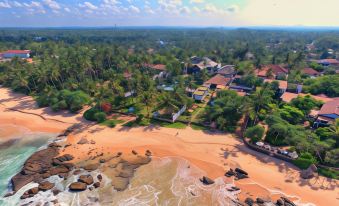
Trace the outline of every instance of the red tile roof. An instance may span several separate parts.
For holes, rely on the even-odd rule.
[[[145,67],[148,67],[152,69],[162,71],[166,71],[166,65],[160,64],[155,64],[157,65],[151,64],[144,64]]]
[[[339,61],[336,59],[322,59],[317,62],[319,63],[324,63],[335,64],[339,64]]]
[[[298,97],[299,96],[303,96],[301,97],[308,95],[309,95],[315,99],[319,101],[321,101],[325,103],[335,100],[332,98],[320,96],[316,96],[314,95],[301,93],[299,94],[287,92],[285,92],[281,97],[281,99],[285,102],[291,102],[293,98],[294,99]]]
[[[273,81],[277,81],[279,84],[279,89],[285,89],[286,90],[288,86],[288,82],[287,81],[277,80],[265,79],[264,82],[272,83]]]
[[[334,114],[339,115],[339,98],[337,98],[332,101],[325,103],[322,107],[319,113],[319,115]]]
[[[6,54],[5,53],[20,54],[29,54],[30,52],[30,50],[8,50],[2,53]]]
[[[315,76],[320,74],[320,73],[312,68],[304,68],[302,71],[302,73],[309,75]]]
[[[267,77],[267,73],[271,70],[273,74],[274,75],[276,76],[280,74],[286,74],[288,73],[288,69],[285,68],[279,65],[266,65],[261,68],[262,69],[257,69],[256,72],[257,76],[263,77]]]
[[[230,81],[232,79],[228,78],[227,78],[219,74],[216,75],[204,83],[207,84],[222,85],[226,86]]]

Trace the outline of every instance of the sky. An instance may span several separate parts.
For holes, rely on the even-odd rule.
[[[230,26],[234,27],[255,26],[316,26],[339,27],[339,0],[0,0],[0,27],[59,27],[82,26],[86,27],[119,26],[172,26],[217,27]]]

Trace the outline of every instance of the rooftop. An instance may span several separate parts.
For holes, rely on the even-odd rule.
[[[286,74],[288,73],[288,69],[285,68],[279,65],[275,65],[271,64],[272,65],[266,65],[259,69],[259,67],[256,71],[257,76],[266,77],[268,77],[268,72],[271,71],[273,75],[278,76],[276,75],[282,74]]]
[[[219,74],[216,75],[204,83],[205,84],[223,85],[227,85],[230,81],[232,79],[228,78],[227,78]]]
[[[315,75],[319,75],[320,73],[312,68],[304,68],[302,71],[303,74],[312,75],[312,76]]]
[[[271,82],[275,81],[279,83],[279,89],[285,89],[286,90],[288,86],[288,82],[286,81],[281,80],[277,80],[265,79],[264,82],[273,83]]]
[[[334,114],[339,115],[339,98],[335,98],[335,99],[324,104],[319,112],[319,115],[332,114]]]
[[[8,50],[2,53],[4,54],[8,53],[7,54],[9,53],[14,54],[29,54],[30,52],[30,50]]]
[[[325,103],[332,101],[333,101],[333,98],[325,97],[321,96],[317,95],[319,96],[314,95],[301,93],[299,94],[287,92],[285,92],[281,97],[281,98],[284,102],[288,102],[287,103],[292,101],[292,99],[294,99],[298,97],[298,96],[302,96],[303,97],[307,95],[308,95],[319,101],[321,101]]]

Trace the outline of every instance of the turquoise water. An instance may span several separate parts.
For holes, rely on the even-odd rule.
[[[0,205],[8,205],[2,197],[9,191],[9,184],[11,177],[21,170],[22,167],[27,158],[40,148],[45,145],[51,137],[55,136],[54,134],[38,133],[25,132],[22,134],[13,138],[17,139],[13,145],[0,149]],[[0,138],[0,145],[1,143],[1,136]]]

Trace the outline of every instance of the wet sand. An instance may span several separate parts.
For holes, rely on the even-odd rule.
[[[96,125],[89,124],[81,118],[82,113],[75,115],[66,113],[54,113],[47,109],[37,109],[32,98],[21,95],[15,94],[4,88],[0,88],[0,124],[14,124],[21,125],[33,130],[49,132],[60,132],[74,123],[82,123],[84,129],[76,132],[67,138],[67,142],[74,145],[66,148],[64,152],[75,156],[74,161],[81,161],[89,157],[87,154],[90,149],[107,155],[113,151],[120,151],[124,153],[130,153],[132,149],[140,153],[144,154],[146,150],[151,150],[153,155],[157,157],[169,157],[167,156],[179,157],[187,160],[193,165],[201,169],[211,178],[217,178],[223,176],[227,169],[237,167],[241,167],[249,173],[250,179],[236,181],[235,184],[242,189],[242,194],[239,198],[244,198],[253,195],[253,198],[270,196],[271,198],[275,198],[281,194],[276,195],[277,192],[299,197],[302,203],[313,203],[320,206],[335,205],[339,205],[339,181],[320,177],[309,180],[302,180],[299,176],[299,170],[290,164],[253,151],[244,146],[243,143],[231,135],[222,133],[209,133],[201,131],[196,131],[189,128],[182,130],[154,127],[126,128],[119,126],[113,129]],[[94,144],[78,145],[77,142],[84,137],[97,143]],[[14,108],[37,115],[26,114],[8,110],[8,108]],[[44,119],[38,116],[43,115]],[[178,131],[180,135],[176,135]]]

